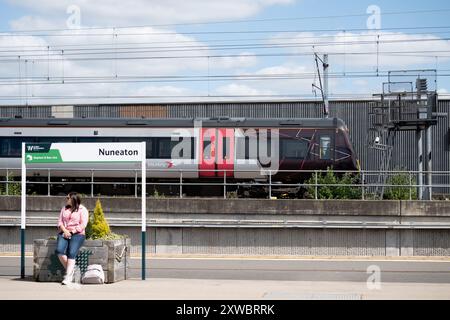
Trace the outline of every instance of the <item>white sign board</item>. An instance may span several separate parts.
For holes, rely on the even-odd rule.
[[[142,149],[143,143],[51,143],[35,144],[27,143],[25,150],[25,163],[54,163],[85,162],[141,162],[143,157],[145,158],[145,150]]]

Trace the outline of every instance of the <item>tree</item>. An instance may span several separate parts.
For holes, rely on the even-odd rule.
[[[92,239],[96,239],[105,238],[111,235],[111,230],[108,223],[105,218],[100,200],[98,198],[94,211],[93,216],[89,218],[88,224],[86,228],[86,238]]]

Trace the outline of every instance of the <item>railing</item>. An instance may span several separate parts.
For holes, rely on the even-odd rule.
[[[419,185],[416,182],[419,175],[423,177],[422,181],[426,181],[428,171],[371,171],[367,170],[353,171],[332,170],[334,174],[340,175],[347,173],[359,176],[357,183],[319,183],[319,177],[328,172],[324,170],[244,170],[240,171],[232,170],[215,170],[211,169],[205,170],[175,170],[147,169],[147,179],[152,178],[151,173],[163,172],[177,175],[169,182],[147,181],[146,186],[174,186],[178,191],[178,197],[183,198],[185,188],[191,186],[212,186],[224,188],[222,195],[226,200],[228,192],[231,188],[248,188],[248,190],[265,188],[267,197],[271,198],[275,194],[281,194],[284,188],[305,188],[314,189],[314,195],[310,194],[311,198],[320,199],[320,188],[347,187],[360,189],[360,199],[364,200],[376,198],[375,189],[384,185],[385,189],[393,188],[403,193],[407,192],[410,200],[417,198],[416,194],[421,194],[429,190],[444,190],[439,194],[450,194],[450,171],[431,171],[432,181],[445,181],[441,183],[434,183]],[[134,191],[134,198],[139,196],[138,189],[141,185],[140,179],[140,169],[114,169],[58,168],[30,168],[26,170],[36,170],[47,173],[46,181],[34,181],[27,179],[27,185],[47,185],[47,196],[52,196],[52,185],[90,185],[90,196],[95,197],[94,187],[104,185],[130,185]],[[0,194],[11,195],[11,186],[20,186],[20,181],[9,179],[12,173],[17,179],[20,175],[20,168],[0,168]],[[281,173],[299,173],[310,176],[309,182],[304,181],[300,183],[281,183],[273,175]],[[134,181],[101,181],[95,174],[101,172],[115,172],[129,172],[128,178],[134,177]],[[81,172],[79,176],[89,180],[81,181],[61,181],[51,180],[57,176],[51,174],[56,171]],[[194,182],[192,178],[185,177],[189,173],[198,173],[203,172],[218,172],[224,177],[216,177],[215,181],[204,182]],[[229,181],[235,179],[227,176],[227,172],[238,173],[260,173],[260,181]],[[407,183],[394,183],[388,178],[397,176],[407,177]],[[381,173],[388,176],[385,184],[378,183],[378,178]],[[83,172],[88,174],[81,175]]]

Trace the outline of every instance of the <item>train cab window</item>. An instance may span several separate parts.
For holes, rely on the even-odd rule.
[[[305,159],[307,155],[308,151],[308,142],[303,140],[293,139],[281,139],[281,150],[283,158],[298,159]]]
[[[0,156],[3,157],[21,157],[22,143],[22,142],[26,142],[32,143],[30,142],[35,142],[35,138],[33,137],[0,137]]]
[[[146,143],[146,158],[149,159],[153,158],[153,140],[152,138],[134,137],[118,137],[117,140],[119,142],[140,142],[145,141]]]
[[[320,159],[326,160],[330,160],[331,158],[331,137],[329,136],[321,136],[320,139]]]

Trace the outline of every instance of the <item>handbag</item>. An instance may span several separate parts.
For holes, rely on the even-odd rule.
[[[88,266],[86,271],[82,277],[81,283],[85,284],[103,284],[104,282],[104,272],[101,265],[99,264],[93,264]]]

